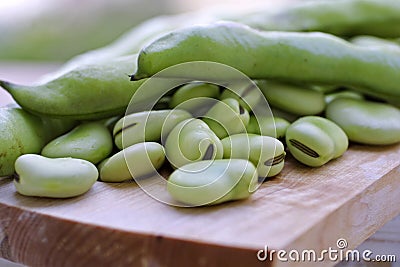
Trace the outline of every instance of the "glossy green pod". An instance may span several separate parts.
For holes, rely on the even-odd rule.
[[[71,131],[49,142],[42,150],[41,154],[46,157],[53,158],[58,158],[69,157],[87,160],[94,164],[96,164],[107,157],[111,152],[113,148],[113,140],[111,134],[108,129],[104,124],[97,122],[81,123]]]
[[[347,135],[350,141],[366,144],[375,145],[383,145],[392,144],[400,142],[400,111],[399,109],[388,104],[364,100],[345,98],[341,98],[333,101],[327,106],[326,113],[326,117],[333,121],[343,129]]]
[[[18,107],[0,107],[0,177],[13,175],[14,171],[14,164],[17,158],[22,154],[39,153],[42,149],[49,141],[73,128],[76,124],[76,122],[71,120],[65,120],[53,119],[42,117],[38,117],[29,113]]]
[[[325,108],[324,93],[311,89],[306,86],[292,84],[258,80],[257,83],[258,86],[263,93],[267,100],[270,105],[284,111],[294,114],[302,116],[309,115],[313,115],[320,114]]]
[[[209,61],[225,64],[239,70],[252,79],[277,79],[295,83],[318,84],[336,84],[353,86],[365,93],[384,99],[388,99],[400,101],[400,74],[400,54],[395,51],[381,50],[357,46],[333,35],[317,32],[300,33],[296,32],[264,32],[256,30],[244,25],[232,22],[222,22],[189,27],[169,33],[143,48],[139,54],[137,70],[131,77],[132,80],[139,80],[150,76],[166,68],[180,63],[196,61]],[[172,73],[175,77],[185,75],[190,78],[197,80],[208,77],[210,73],[205,72],[195,73],[190,72],[182,73]]]
[[[236,134],[227,137],[221,140],[223,146],[224,156],[225,159],[245,159],[251,161],[256,166],[259,177],[264,178],[274,176],[281,172],[284,166],[285,152],[283,144],[277,139],[273,137],[253,134]]]
[[[218,102],[213,106],[210,109],[204,116],[203,119],[214,133],[221,139],[229,135],[246,132],[246,127],[249,122],[250,116],[247,110],[241,106],[237,100],[233,98],[227,98],[223,100]]]
[[[249,198],[256,189],[258,184],[258,177],[257,170],[251,162],[241,159],[222,159],[220,160],[208,160],[191,163],[183,166],[172,173],[168,178],[167,189],[172,198],[188,206],[195,206],[212,205],[228,201],[243,199]]]
[[[286,144],[290,152],[299,162],[312,167],[319,167],[331,160],[342,156],[348,147],[348,138],[343,130],[335,123],[325,118],[317,116],[305,116],[295,121],[287,128],[286,135]]]
[[[205,83],[201,82],[194,82],[192,83],[186,84],[179,88],[173,95],[170,102],[170,108],[178,108],[187,111],[196,117],[203,114],[211,107],[208,107],[216,102],[209,98],[217,99],[220,94],[220,90],[218,86],[214,84]]]
[[[253,115],[251,115],[250,118],[249,123],[247,127],[247,132],[249,133],[261,135],[274,137],[279,139],[280,138],[284,138],[286,131],[290,124],[290,122],[283,118],[277,117],[265,117],[257,118]]]
[[[281,8],[273,9],[269,6],[267,8],[260,8],[253,12],[231,16],[228,20],[238,21],[256,28],[267,31],[313,31],[326,32],[340,36],[348,36],[369,35],[385,37],[395,37],[400,36],[400,3],[396,0],[339,0],[331,1],[318,0],[314,1],[300,1],[291,3]]]
[[[163,164],[165,159],[165,154],[163,146],[155,142],[141,142],[128,147],[118,152],[109,158],[103,161],[99,166],[100,180],[106,182],[121,182],[135,178],[142,178],[155,173]]]
[[[89,162],[84,160],[71,158],[57,158],[53,159],[34,154],[27,154],[21,156],[16,160],[15,165],[16,175],[14,180],[14,184],[18,192],[23,195],[32,196],[58,198],[65,198],[77,196],[85,193],[91,188],[98,178],[98,172],[96,166]]]
[[[196,161],[216,159],[221,159],[223,156],[223,147],[220,140],[214,132],[209,127],[205,122],[200,119],[188,119],[181,122],[174,127],[168,136],[165,143],[165,150],[167,159],[173,167],[178,168],[189,163]]]
[[[3,81],[0,81],[0,86],[7,90],[21,107],[34,114],[53,117],[86,120],[100,119],[124,114],[131,98],[138,88],[145,81],[133,82],[129,82],[128,74],[135,69],[133,62],[136,60],[136,56],[127,56],[127,57],[110,60],[105,63],[79,66],[72,70],[47,82],[30,86],[19,85]]]
[[[164,140],[171,130],[180,122],[187,119],[192,118],[191,114],[186,111],[178,109],[170,110],[156,110],[134,113],[127,115],[119,120],[116,124],[113,131],[114,140],[116,145],[119,149],[130,146],[134,144],[146,141],[155,141],[159,142]]]

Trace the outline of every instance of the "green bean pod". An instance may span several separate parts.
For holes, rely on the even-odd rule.
[[[24,85],[19,85],[4,81],[0,81],[0,86],[7,90],[22,108],[32,113],[37,115],[80,120],[88,120],[101,119],[119,115],[123,115],[127,107],[132,96],[144,81],[130,83],[127,75],[136,68],[132,64],[136,59],[136,55],[110,60],[105,63],[80,66],[49,81],[42,83],[28,86]]]
[[[191,114],[183,110],[175,109],[173,110],[156,110],[139,112],[127,115],[119,120],[114,127],[113,132],[114,139],[116,146],[120,149],[130,146],[134,144],[146,141],[154,141],[158,142],[165,139],[171,130],[180,122],[192,117]]]
[[[141,143],[138,143],[128,147],[118,152],[109,158],[103,161],[99,166],[100,180],[106,182],[122,182],[133,178],[136,179],[144,178],[155,173],[163,164],[165,160],[165,155],[164,148],[159,144],[155,142],[145,142]]]
[[[173,167],[178,168],[189,163],[196,161],[216,159],[221,159],[223,156],[223,147],[220,140],[214,132],[209,127],[205,122],[200,119],[187,119],[177,124],[172,130],[166,139],[165,146],[166,157]]]
[[[370,35],[384,37],[396,37],[400,36],[400,5],[398,1],[394,0],[344,0],[326,1],[323,0],[319,1],[302,1],[291,4],[280,9],[271,11],[271,8],[265,9],[261,8],[256,11],[245,14],[234,15],[227,19],[244,23],[258,29],[269,31],[273,30],[278,31],[320,31],[342,36]]]
[[[271,177],[277,175],[283,169],[284,165],[285,153],[283,144],[278,139],[268,136],[264,136],[252,134],[236,134],[227,137],[221,140],[223,146],[224,156],[225,159],[233,158],[240,159],[245,159],[251,161],[256,166],[259,177],[265,178],[266,177]]]
[[[334,84],[355,86],[367,94],[386,99],[396,99],[400,104],[400,74],[400,54],[393,51],[375,49],[357,46],[332,35],[318,32],[303,33],[291,32],[262,32],[241,24],[230,22],[222,22],[195,26],[171,32],[143,48],[139,54],[137,71],[131,76],[131,80],[139,80],[150,76],[168,67],[181,63],[195,61],[210,61],[225,64],[237,69],[253,79],[278,79],[297,83],[318,84]],[[188,70],[184,73],[173,73],[174,77],[183,76],[196,80],[200,80],[209,77],[213,74],[204,69],[202,73],[194,73]]]
[[[77,196],[83,194],[89,190],[96,181],[98,177],[98,172],[96,166],[86,160],[70,158],[48,158],[34,154],[26,154],[21,156],[16,160],[15,165],[16,175],[14,180],[14,184],[18,192],[23,195],[32,196],[58,198],[67,198]]]
[[[348,138],[343,130],[335,123],[325,118],[316,116],[305,116],[292,123],[288,128],[286,132],[286,143],[290,152],[299,162],[312,167],[319,167],[331,160],[340,157],[348,149]]]
[[[167,189],[171,196],[179,202],[189,206],[195,206],[212,205],[228,201],[243,199],[248,198],[256,190],[258,182],[258,177],[257,170],[251,162],[241,159],[222,159],[220,160],[208,160],[191,163],[183,166],[172,173],[168,178]]]
[[[216,103],[204,116],[203,121],[207,123],[211,130],[221,139],[229,135],[246,132],[246,127],[248,124],[250,116],[247,110],[241,107],[239,103],[236,99],[228,98],[223,100]]]
[[[388,104],[364,100],[345,98],[341,98],[333,101],[327,106],[326,113],[326,117],[334,122],[344,130],[350,141],[366,144],[375,145],[386,145],[400,142],[400,110]]]
[[[19,156],[32,153],[36,154],[41,152],[42,148],[51,140],[60,135],[72,129],[77,123],[71,120],[66,120],[52,119],[45,117],[38,117],[29,113],[18,107],[0,107],[0,177],[13,175],[14,171],[14,163]]]
[[[107,127],[103,124],[99,122],[87,122],[79,125],[69,132],[63,135],[58,137],[50,142],[42,149],[41,154],[46,157],[51,158],[58,158],[69,157],[87,160],[94,164],[96,164],[107,157],[111,152],[113,148],[113,141],[110,133]]]

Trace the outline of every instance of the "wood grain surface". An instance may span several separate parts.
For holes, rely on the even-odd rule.
[[[89,192],[79,197],[61,200],[20,196],[15,190],[11,180],[7,179],[0,180],[0,257],[31,266],[245,266],[332,266],[337,263],[326,258],[324,262],[283,262],[278,260],[261,262],[257,258],[257,252],[267,246],[269,250],[305,250],[314,249],[318,252],[329,247],[337,249],[336,241],[341,237],[348,242],[347,249],[355,248],[384,224],[400,213],[400,145],[375,147],[352,144],[344,156],[320,168],[304,167],[288,155],[283,173],[264,183],[250,199],[204,208],[177,208],[162,203],[154,199],[133,182],[113,184],[97,182]]]

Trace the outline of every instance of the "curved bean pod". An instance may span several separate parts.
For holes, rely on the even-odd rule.
[[[298,2],[274,11],[262,9],[262,8],[248,14],[241,14],[226,19],[237,21],[251,26],[255,28],[268,31],[272,30],[285,31],[320,31],[342,36],[371,35],[385,37],[396,37],[400,36],[400,5],[398,1],[394,0],[337,0],[333,1],[314,1]]]
[[[0,177],[13,175],[14,171],[14,164],[17,158],[23,154],[40,153],[43,147],[50,141],[56,137],[72,129],[77,124],[75,121],[67,120],[52,119],[44,117],[38,117],[29,113],[18,107],[0,107]]]
[[[19,85],[3,81],[0,81],[0,86],[7,90],[21,107],[34,114],[54,117],[84,120],[95,119],[100,119],[119,115],[123,115],[127,107],[132,96],[144,81],[129,83],[127,76],[134,68],[132,62],[136,59],[136,55],[110,60],[105,63],[92,65],[84,65],[76,68],[50,81],[43,83],[30,86]]]
[[[221,63],[234,67],[253,79],[275,79],[312,84],[324,83],[359,86],[363,92],[386,99],[397,99],[400,103],[400,54],[393,51],[372,49],[367,47],[359,47],[332,35],[322,33],[262,32],[241,24],[230,22],[223,22],[196,26],[169,33],[142,49],[139,54],[137,71],[131,77],[132,81],[148,77],[166,68],[180,63],[194,61],[209,61]],[[202,73],[176,73],[177,76],[184,75],[194,79],[201,79]]]

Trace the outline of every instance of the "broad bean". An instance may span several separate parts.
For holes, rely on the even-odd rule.
[[[80,195],[88,191],[96,181],[98,177],[98,172],[96,166],[86,160],[70,158],[48,158],[34,154],[25,154],[18,157],[15,163],[15,169],[16,173],[14,181],[14,184],[18,192],[23,195],[32,196],[58,198],[66,198]]]
[[[388,104],[364,100],[345,98],[341,98],[333,101],[327,106],[326,113],[326,117],[334,122],[342,128],[347,135],[350,141],[366,144],[375,145],[385,145],[400,142],[400,110]]]
[[[274,137],[280,139],[280,138],[284,138],[286,131],[290,124],[287,120],[279,117],[266,117],[256,118],[253,114],[252,116],[251,114],[249,123],[247,128],[247,132],[249,133],[261,135]]]
[[[109,158],[104,160],[99,166],[100,176],[100,180],[106,182],[122,182],[133,178],[136,179],[142,178],[155,173],[163,164],[165,160],[165,155],[164,148],[159,144],[155,142],[142,142],[130,146],[118,152]]]
[[[286,143],[290,152],[299,162],[312,167],[319,167],[331,160],[339,157],[348,149],[348,138],[343,130],[335,123],[325,118],[317,116],[305,116],[292,123],[288,128],[286,132]]]
[[[216,159],[221,159],[223,156],[223,147],[221,141],[205,122],[200,119],[187,119],[177,124],[172,130],[166,139],[165,146],[166,157],[173,167],[178,168],[189,163],[196,161]]]
[[[290,113],[302,116],[303,115],[316,115],[321,113],[325,108],[324,94],[316,90],[311,89],[306,86],[285,83],[281,83],[268,81],[261,81],[257,81],[258,86],[265,96],[268,102],[271,106]]]
[[[176,109],[172,110],[158,110],[146,111],[130,114],[120,119],[114,127],[113,134],[116,146],[120,149],[138,143],[146,141],[160,141],[164,140],[171,130],[180,122],[192,117],[191,114],[183,110]]]
[[[246,127],[249,122],[250,116],[247,110],[242,107],[236,99],[232,98],[227,98],[223,100],[216,103],[205,115],[203,119],[208,125],[213,132],[221,139],[229,135],[246,132]]]
[[[202,115],[215,103],[212,99],[217,99],[220,94],[220,90],[218,86],[213,84],[203,83],[199,82],[195,82],[184,85],[177,90],[173,95],[170,102],[170,108],[177,108],[188,111],[190,113],[195,117]]]
[[[190,206],[212,205],[228,201],[248,198],[256,189],[258,182],[258,177],[257,170],[251,162],[241,159],[222,159],[218,160],[206,160],[187,164],[176,170],[168,177],[167,190],[174,199],[180,202]]]
[[[108,129],[104,124],[97,122],[88,122],[77,126],[71,131],[51,141],[42,149],[41,154],[46,157],[53,158],[60,158],[69,157],[87,160],[94,164],[96,164],[107,157],[111,152],[113,148],[113,141],[110,133]]]
[[[277,175],[282,170],[284,166],[285,153],[283,144],[277,139],[273,137],[250,134],[236,134],[227,137],[221,140],[223,146],[224,156],[225,159],[233,158],[240,159],[245,159],[251,161],[256,166],[259,177],[263,178]]]

